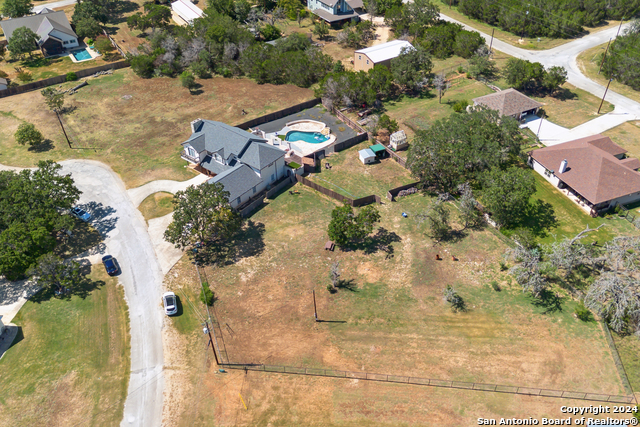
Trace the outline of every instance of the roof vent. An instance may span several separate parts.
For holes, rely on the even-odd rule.
[[[559,173],[562,173],[566,172],[568,165],[568,163],[566,159],[564,159],[561,163],[559,170]]]

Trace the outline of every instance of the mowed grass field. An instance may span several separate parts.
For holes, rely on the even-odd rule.
[[[417,194],[378,206],[382,216],[375,244],[355,251],[325,251],[326,227],[336,202],[297,183],[298,194],[283,192],[251,217],[252,240],[240,238],[240,255],[251,249],[251,256],[239,256],[223,267],[207,268],[201,274],[210,284],[218,299],[212,310],[220,322],[228,356],[232,362],[328,368],[486,383],[625,394],[599,323],[578,321],[572,314],[576,303],[558,288],[559,300],[551,304],[528,297],[498,266],[506,247],[491,229],[463,230],[460,238],[435,245],[415,216],[425,210],[431,199]],[[187,350],[179,350],[184,363],[177,369],[174,396],[185,404],[174,425],[295,425],[302,421],[309,425],[471,425],[478,416],[492,417],[543,414],[560,416],[558,401],[482,393],[370,383],[356,380],[338,380],[236,371],[219,374],[199,327],[205,312],[197,300],[200,285],[193,267],[185,258],[167,277],[169,287],[177,290],[185,308],[181,317],[173,319],[175,337]],[[453,313],[442,297],[442,289],[450,283],[464,299],[469,311]],[[344,283],[334,295],[326,291],[331,263],[338,262]],[[314,322],[312,292],[316,293],[318,317],[326,322]],[[495,292],[490,283],[495,280],[503,288]],[[456,207],[449,205],[454,219]],[[436,253],[444,260],[435,261]]]
[[[157,192],[144,199],[138,208],[142,214],[146,221],[164,216],[172,212],[173,210],[173,196],[171,193],[161,192]]]
[[[0,361],[0,426],[32,426],[36,425],[59,426],[111,426],[120,424],[129,377],[130,365],[129,355],[130,345],[127,308],[122,287],[117,286],[117,280],[107,276],[100,264],[94,268],[91,277],[99,286],[84,298],[73,296],[68,300],[53,298],[40,302],[27,302],[12,321],[21,328],[18,338]]]
[[[375,164],[364,165],[359,158],[358,151],[367,148],[374,143],[370,141],[365,141],[350,148],[331,155],[323,160],[319,173],[310,174],[307,178],[322,186],[354,199],[374,194],[385,198],[388,190],[403,185],[415,182],[407,173],[407,171],[392,159],[388,158],[379,160]],[[329,170],[325,166],[328,162],[332,166]]]
[[[56,117],[46,106],[40,93],[36,91],[0,99],[0,163],[17,166],[32,166],[42,159],[60,160],[74,158],[99,160],[111,166],[122,178],[128,187],[136,187],[157,179],[184,180],[193,177],[194,172],[186,168],[187,162],[180,158],[181,144],[191,135],[190,122],[198,118],[221,121],[233,125],[313,98],[313,91],[288,85],[259,85],[248,79],[233,79],[215,78],[197,81],[202,86],[198,95],[192,95],[175,79],[164,78],[140,79],[129,70],[119,70],[112,75],[91,79],[88,85],[73,95],[65,97],[65,104],[73,110],[65,115],[63,119],[74,148],[69,148]],[[17,145],[13,136],[19,125],[24,121],[33,123],[52,142],[50,147],[34,149]],[[249,114],[242,116],[243,109]]]

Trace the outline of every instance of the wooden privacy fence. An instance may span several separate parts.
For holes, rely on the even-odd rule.
[[[236,125],[239,128],[245,130],[252,128],[261,124],[276,120],[292,114],[294,114],[304,110],[315,106],[321,102],[320,98],[316,98],[272,113],[271,113],[258,117]]]
[[[635,396],[624,396],[574,391],[569,391],[513,386],[434,379],[396,375],[345,371],[328,369],[267,365],[259,364],[220,364],[227,369],[235,369],[299,375],[316,376],[351,379],[416,385],[469,390],[546,397],[616,403],[630,404],[635,402]]]
[[[356,199],[352,199],[348,197],[342,195],[332,190],[328,189],[313,182],[299,175],[295,175],[296,181],[317,191],[325,195],[341,202],[346,203],[354,207],[358,207],[374,203],[381,203],[381,198],[375,195],[371,195]]]
[[[334,152],[338,152],[344,150],[353,146],[368,139],[367,133],[362,133],[339,143],[336,143],[332,146],[327,148],[333,148]]]
[[[421,182],[416,182],[408,184],[402,186],[391,189],[387,192],[387,197],[390,201],[394,201],[395,197],[397,197],[400,192],[400,191],[415,187],[417,188],[420,183]]]
[[[11,96],[42,88],[49,86],[66,82],[66,75],[60,75],[58,76],[30,83],[16,87],[8,88],[4,90],[0,90],[0,98]],[[81,70],[74,72],[79,79],[85,77],[95,74],[102,71],[115,70],[128,67],[130,66],[128,62],[124,60],[100,66]]]
[[[115,47],[122,57],[126,57],[126,56],[125,52],[124,52],[113,38],[103,29],[103,31],[104,35],[108,38],[114,47]]]
[[[403,167],[406,168],[406,160],[393,151],[392,149],[387,146],[384,147],[386,151],[390,156],[392,158],[397,162]]]

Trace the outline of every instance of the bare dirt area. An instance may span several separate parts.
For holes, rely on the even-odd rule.
[[[128,187],[136,187],[157,179],[185,180],[193,177],[193,172],[186,167],[186,161],[180,159],[181,144],[191,133],[189,122],[197,118],[221,121],[233,125],[311,99],[313,95],[311,90],[288,85],[259,85],[250,80],[217,78],[198,80],[201,87],[192,94],[175,79],[166,78],[140,79],[129,70],[120,70],[111,75],[90,80],[88,85],[74,95],[65,97],[65,104],[70,110],[63,118],[73,149],[69,148],[54,114],[46,108],[41,94],[37,91],[0,99],[0,163],[18,166],[33,166],[38,160],[49,159],[85,158],[98,160],[108,164],[120,175]],[[12,134],[23,121],[33,122],[51,143],[45,147],[29,149],[16,144]],[[243,108],[248,114],[242,116]]]
[[[576,302],[560,291],[555,301],[535,300],[524,294],[497,265],[506,246],[489,229],[467,230],[460,238],[434,245],[414,218],[429,204],[429,198],[418,194],[379,206],[382,219],[374,241],[356,250],[331,252],[323,250],[330,213],[337,203],[299,184],[294,188],[299,194],[282,193],[251,217],[251,239],[239,239],[239,254],[222,267],[207,267],[202,275],[218,298],[211,313],[221,322],[223,346],[231,362],[334,369],[517,386],[625,394],[599,324],[582,322],[572,315]],[[478,417],[514,416],[526,408],[526,416],[554,415],[565,401],[396,385],[240,371],[220,372],[211,364],[206,375],[202,371],[204,352],[192,356],[190,370],[194,379],[183,385],[186,402],[199,401],[199,405],[186,404],[185,414],[198,425],[330,425],[469,425]],[[203,348],[197,310],[187,310],[172,324],[196,346]],[[185,273],[175,270],[184,292],[197,302],[199,282],[187,260]],[[442,299],[442,289],[450,283],[466,301],[467,311],[454,313]],[[339,260],[342,281],[336,293],[327,292],[330,265]],[[316,294],[318,317],[324,322],[314,322],[312,292]],[[503,290],[495,292],[489,283],[495,279]],[[193,330],[183,329],[191,317]],[[176,425],[185,425],[184,415]]]

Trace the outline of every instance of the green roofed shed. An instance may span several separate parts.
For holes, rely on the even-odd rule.
[[[369,147],[374,153],[377,156],[375,157],[381,158],[385,156],[386,151],[385,147],[381,144],[376,144]]]

